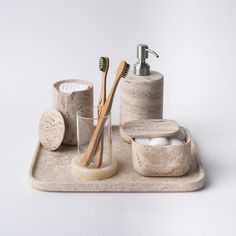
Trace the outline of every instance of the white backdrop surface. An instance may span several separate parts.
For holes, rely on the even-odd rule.
[[[147,1],[104,1],[71,1],[32,1],[28,0],[14,1],[0,0],[0,107],[1,111],[0,122],[0,235],[8,236],[21,235],[139,235],[236,235],[235,221],[236,217],[236,150],[235,146],[236,134],[236,111],[235,107],[236,97],[236,2],[224,0],[208,1]],[[100,89],[100,74],[98,70],[98,60],[101,55],[109,55],[111,62],[108,85],[110,87],[114,78],[115,70],[120,60],[125,58],[132,66],[136,61],[136,47],[137,43],[146,43],[161,56],[158,60],[150,56],[149,61],[151,68],[165,74],[164,116],[175,120],[190,129],[197,143],[202,161],[206,170],[208,179],[205,189],[191,193],[116,194],[46,193],[33,190],[27,182],[27,173],[37,141],[37,128],[41,113],[52,106],[52,83],[73,74],[82,79],[91,80],[95,86],[95,98],[97,99]],[[119,95],[117,92],[112,111],[114,124],[119,122]]]

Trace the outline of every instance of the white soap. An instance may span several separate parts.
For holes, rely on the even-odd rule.
[[[184,143],[184,142],[179,139],[173,138],[171,138],[169,142],[170,142],[170,145],[180,145]]]
[[[167,138],[161,137],[157,137],[159,138],[152,138],[150,141],[150,145],[155,146],[162,146],[169,145],[169,142]]]
[[[89,88],[87,84],[78,83],[70,82],[64,82],[66,83],[62,83],[59,87],[59,90],[62,92],[66,93],[70,93],[78,91],[83,91],[88,89]]]

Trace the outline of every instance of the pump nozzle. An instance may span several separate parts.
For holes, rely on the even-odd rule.
[[[150,75],[150,68],[149,64],[146,63],[145,59],[148,58],[148,53],[150,53],[154,55],[154,56],[158,58],[160,56],[154,51],[149,49],[147,45],[143,44],[139,44],[138,46],[137,44],[137,55],[138,61],[134,66],[134,74],[140,76]]]

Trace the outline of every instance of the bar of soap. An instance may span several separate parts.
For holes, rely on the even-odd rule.
[[[87,84],[80,83],[70,82],[64,82],[66,83],[62,83],[59,87],[59,90],[62,92],[66,93],[70,93],[78,91],[83,91],[88,89],[89,88]]]

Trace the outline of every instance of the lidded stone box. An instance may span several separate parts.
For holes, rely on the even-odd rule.
[[[132,151],[132,164],[135,170],[140,174],[144,176],[181,176],[185,175],[188,171],[190,167],[191,161],[191,136],[188,130],[179,126],[175,121],[158,119],[152,119],[150,120],[138,120],[129,122],[123,127],[125,134],[131,139]],[[167,144],[161,145],[151,145],[147,143],[138,142],[137,140],[152,140],[160,138],[161,139],[165,138],[166,140],[175,141]]]

